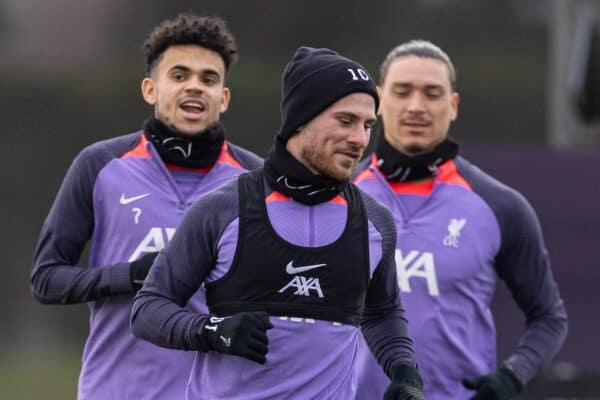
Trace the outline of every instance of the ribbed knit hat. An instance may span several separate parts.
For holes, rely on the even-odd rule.
[[[358,63],[342,56],[331,50],[326,48],[299,47],[285,69],[283,75],[282,99],[280,107],[281,115],[281,124],[278,136],[285,143],[294,134],[298,127],[311,120],[335,102],[345,96],[355,92],[363,92],[372,96],[375,101],[375,111],[377,111],[379,101],[376,86],[365,68]]]

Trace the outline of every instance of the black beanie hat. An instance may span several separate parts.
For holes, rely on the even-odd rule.
[[[293,135],[297,128],[315,117],[332,104],[343,97],[355,92],[363,92],[372,96],[375,101],[375,111],[377,111],[379,100],[375,84],[365,68],[358,63],[342,56],[327,48],[298,47],[293,58],[287,65],[283,74],[282,100],[280,105],[281,117],[281,124],[278,137],[284,143]]]

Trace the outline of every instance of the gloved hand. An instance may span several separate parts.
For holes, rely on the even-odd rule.
[[[384,394],[384,400],[424,400],[423,389],[423,381],[417,369],[407,364],[400,364],[393,367],[391,374],[391,382]]]
[[[152,265],[154,260],[158,254],[158,252],[152,252],[146,254],[140,258],[130,263],[130,267],[129,272],[130,281],[135,292],[137,292],[143,285],[145,279]]]
[[[198,331],[200,348],[205,351],[212,350],[223,353],[235,355],[246,358],[252,361],[262,364],[266,363],[266,355],[268,351],[268,339],[266,331],[273,327],[266,312],[241,312],[228,317],[217,317],[213,315],[209,315]]]
[[[511,370],[506,367],[502,367],[489,374],[470,380],[463,380],[463,385],[468,389],[475,390],[477,393],[469,400],[508,400],[516,398],[517,394],[521,392],[523,386],[519,380]]]

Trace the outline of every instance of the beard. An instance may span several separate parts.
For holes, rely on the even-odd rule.
[[[306,147],[302,149],[301,154],[302,159],[306,162],[308,168],[314,173],[341,181],[348,179],[357,166],[363,152],[360,152],[360,155],[353,160],[345,159],[341,162],[338,163],[334,161],[334,157],[326,154],[322,151],[320,151],[313,147]]]
[[[428,148],[420,144],[413,143],[405,147],[402,151],[403,152],[410,156],[416,156],[425,153],[429,150]]]

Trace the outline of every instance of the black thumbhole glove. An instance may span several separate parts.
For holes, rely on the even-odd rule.
[[[146,253],[143,257],[142,257],[130,263],[129,275],[133,290],[136,292],[142,287],[145,279],[158,253],[158,252]]]
[[[217,317],[213,315],[209,315],[201,326],[198,333],[199,337],[199,345],[200,349],[205,351],[212,350],[222,353],[235,355],[246,358],[252,361],[262,364],[266,363],[266,355],[268,351],[268,343],[267,330],[273,327],[266,312],[241,312],[228,317]]]
[[[415,367],[405,364],[400,364],[391,368],[391,382],[384,394],[383,400],[424,400],[423,389],[423,381],[418,371]]]
[[[521,392],[523,385],[512,371],[506,367],[502,367],[491,373],[471,380],[466,379],[462,381],[463,385],[468,389],[475,390],[476,394],[469,400],[506,400],[515,399],[517,395]]]

